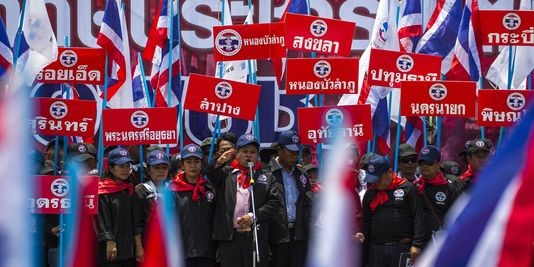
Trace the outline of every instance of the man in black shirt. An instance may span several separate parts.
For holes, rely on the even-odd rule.
[[[366,174],[364,180],[369,185],[363,200],[363,216],[364,262],[368,261],[369,267],[398,267],[400,262],[404,263],[409,256],[413,262],[420,255],[424,242],[424,220],[420,201],[414,185],[399,177],[393,172],[388,161],[382,156],[373,154],[368,156],[368,162],[366,166]]]

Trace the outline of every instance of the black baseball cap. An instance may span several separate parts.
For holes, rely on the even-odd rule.
[[[236,145],[238,149],[246,146],[250,144],[252,144],[256,146],[258,148],[260,147],[260,143],[259,142],[255,136],[251,134],[244,134],[240,136],[236,144]]]
[[[390,165],[386,158],[382,156],[375,154],[373,154],[369,156],[369,160],[365,169],[366,173],[366,175],[364,179],[365,182],[370,183],[375,183],[379,181],[381,176],[385,173],[390,169]]]
[[[287,131],[281,132],[278,138],[277,142],[279,146],[282,146],[293,152],[299,151],[301,147],[300,139],[299,135],[295,131],[289,130]]]

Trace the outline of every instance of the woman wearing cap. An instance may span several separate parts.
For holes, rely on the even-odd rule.
[[[134,237],[132,211],[133,202],[132,197],[134,190],[133,186],[129,181],[132,160],[127,150],[121,147],[118,147],[110,151],[108,158],[108,166],[102,179],[100,179],[98,187],[99,200],[98,207],[98,222],[97,226],[98,236],[98,266],[135,266],[134,253]]]
[[[169,187],[174,193],[174,201],[179,218],[183,248],[186,266],[190,267],[203,266],[214,266],[215,262],[215,251],[216,247],[215,242],[212,238],[213,217],[215,212],[216,192],[212,184],[202,176],[201,172],[202,168],[202,152],[201,147],[191,144],[184,147],[181,153],[181,161],[183,169],[169,185]]]
[[[135,187],[135,193],[133,199],[133,218],[135,245],[135,253],[136,259],[139,263],[143,260],[144,256],[143,236],[148,222],[152,214],[152,210],[153,206],[158,199],[159,192],[164,185],[168,176],[169,168],[169,160],[164,151],[158,149],[149,152],[147,156],[147,174],[148,178],[146,182],[139,184]]]

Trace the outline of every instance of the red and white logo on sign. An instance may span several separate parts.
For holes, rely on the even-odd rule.
[[[524,94],[518,93],[517,92],[509,95],[507,99],[507,104],[510,109],[515,110],[522,110],[525,105],[526,101],[524,96],[522,95]]]
[[[518,14],[514,13],[508,13],[503,17],[502,22],[504,27],[509,30],[516,30],[521,24],[521,18]]]
[[[320,60],[322,61],[318,61],[314,66],[314,73],[317,77],[322,78],[328,77],[330,75],[331,71],[331,67],[330,63],[324,60]]]
[[[56,119],[61,119],[65,117],[68,113],[68,108],[66,104],[64,102],[60,101],[56,101],[50,105],[49,111],[51,116]]]
[[[406,72],[411,71],[414,66],[414,61],[412,57],[408,55],[402,55],[397,58],[396,64],[399,71]]]
[[[50,187],[52,194],[58,197],[63,197],[67,195],[69,191],[69,185],[68,181],[62,178],[57,178],[59,179],[56,179],[52,182]]]
[[[344,116],[342,111],[336,108],[335,108],[328,110],[328,111],[325,116],[325,120],[329,126],[338,126],[342,124],[343,122]]]
[[[72,50],[66,50],[61,53],[59,58],[60,60],[61,65],[62,65],[65,67],[69,68],[77,64],[78,58],[77,54]]]
[[[222,99],[226,99],[230,97],[232,94],[232,87],[230,83],[224,81],[219,83],[218,83],[215,88],[215,94],[218,98]]]
[[[436,83],[429,88],[429,95],[433,100],[440,101],[444,99],[447,95],[447,89],[444,84]]]
[[[326,22],[322,20],[319,19],[314,21],[313,22],[310,26],[310,31],[312,35],[317,37],[321,37],[325,35],[328,29],[328,26]]]
[[[147,113],[143,111],[137,111],[132,114],[130,119],[133,126],[137,128],[143,128],[147,126],[149,122],[149,117]]]
[[[220,32],[216,37],[216,48],[218,52],[225,56],[233,56],[237,54],[241,50],[242,44],[242,39],[240,35],[237,31],[230,29],[225,29]]]

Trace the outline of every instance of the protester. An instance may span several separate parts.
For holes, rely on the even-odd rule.
[[[364,262],[371,267],[392,267],[405,266],[408,257],[414,262],[420,254],[424,243],[425,228],[422,207],[414,185],[399,177],[392,170],[388,161],[383,157],[372,153],[367,158],[365,181],[369,184],[363,200],[363,234],[358,235],[364,243]]]
[[[134,247],[133,214],[132,214],[134,186],[129,181],[132,160],[127,150],[121,147],[117,147],[109,152],[108,157],[108,166],[103,177],[99,180],[98,191],[99,194],[97,231],[98,235],[98,266],[135,266]]]
[[[494,146],[492,142],[488,139],[476,139],[465,142],[465,149],[460,155],[464,156],[464,158],[468,164],[467,170],[458,178],[464,183],[463,190],[466,191],[470,188],[472,184],[476,182],[476,176],[480,171],[486,163],[489,157],[493,154],[494,150]]]
[[[429,145],[422,148],[419,154],[418,161],[420,168],[421,176],[414,182],[421,197],[426,226],[425,242],[434,241],[437,234],[442,228],[445,215],[457,199],[461,192],[460,187],[454,182],[448,180],[440,170],[441,164],[441,155],[440,151],[437,147]]]
[[[228,150],[208,167],[208,177],[219,191],[213,226],[213,237],[218,243],[218,250],[222,267],[252,266],[253,256],[253,223],[256,222],[258,226],[258,240],[260,261],[256,266],[268,266],[269,262],[268,236],[270,223],[282,207],[281,201],[283,197],[280,186],[270,174],[266,174],[261,168],[258,156],[259,142],[251,133],[240,136],[236,144],[237,148]],[[253,191],[256,218],[253,218],[252,201],[251,196]],[[253,174],[249,174],[249,161],[252,165]],[[251,176],[255,183],[251,184]]]
[[[267,165],[268,165],[271,160],[277,156],[278,156],[277,151],[277,146],[278,146],[276,142],[273,142],[270,146],[265,148],[261,148],[259,153],[262,167],[263,168]]]
[[[139,184],[135,187],[135,193],[133,199],[133,221],[135,245],[135,254],[137,262],[142,262],[144,258],[144,240],[146,231],[147,223],[152,216],[152,210],[163,188],[168,177],[169,164],[169,160],[166,154],[160,150],[155,150],[148,153],[147,158],[147,173],[146,182]]]
[[[302,148],[301,156],[301,160],[300,165],[304,166],[312,163],[313,161],[313,157],[311,147],[307,145],[303,145]]]
[[[168,176],[170,180],[173,180],[176,176],[178,173],[182,172],[182,168],[180,152],[171,156],[169,162],[169,172]]]
[[[216,243],[212,238],[213,223],[216,201],[216,190],[210,181],[204,178],[201,172],[202,168],[202,152],[199,146],[191,144],[184,147],[180,155],[184,171],[179,173],[176,177],[169,185],[170,190],[174,191],[174,200],[175,206],[179,219],[185,262],[187,267],[193,267],[214,266],[215,260]]]
[[[217,140],[215,146],[216,154],[218,155],[214,158],[217,158],[225,152],[230,149],[234,148],[237,140],[237,138],[234,133],[230,132],[229,132],[222,134]]]
[[[320,181],[319,177],[318,168],[316,165],[312,164],[308,164],[308,165],[303,166],[303,170],[307,175],[309,179],[311,186],[311,191],[314,193],[318,193],[321,189]]]
[[[299,158],[299,151],[301,150],[300,137],[296,132],[289,130],[280,133],[277,142],[278,146],[277,148],[278,156],[270,161],[270,164],[266,168],[267,172],[271,172],[277,183],[281,185],[283,197],[282,203],[285,208],[279,209],[275,220],[271,222],[269,235],[271,246],[271,266],[304,266],[307,253],[307,247],[309,224],[309,214],[311,214],[312,202],[309,193],[311,189],[310,182],[304,170],[296,165]]]
[[[410,144],[404,143],[399,145],[399,149],[398,156],[399,154],[398,165],[398,171],[397,175],[408,180],[408,181],[413,182],[416,177],[417,165],[417,160],[418,154]]]

